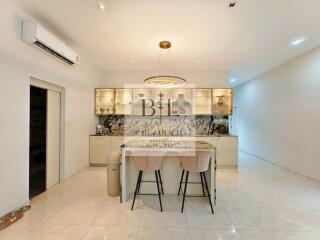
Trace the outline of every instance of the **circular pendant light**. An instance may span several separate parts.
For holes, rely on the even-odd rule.
[[[152,87],[168,88],[173,87],[177,87],[185,85],[186,81],[186,80],[180,77],[174,76],[153,76],[144,80],[145,84],[146,85]]]
[[[183,78],[177,76],[169,75],[160,75],[158,76],[153,76],[148,78],[144,80],[145,85],[149,86],[150,87],[169,88],[178,87],[182,86],[186,84],[186,80]],[[159,44],[160,49],[170,49],[171,45],[171,42],[169,41],[161,41]]]

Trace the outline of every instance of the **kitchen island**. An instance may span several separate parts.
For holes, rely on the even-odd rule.
[[[125,143],[121,148],[121,165],[122,202],[126,202],[128,200],[129,194],[133,192],[134,183],[136,182],[137,175],[137,171],[130,160],[130,156],[133,151],[143,151],[162,152],[165,157],[161,171],[165,194],[177,194],[178,190],[179,179],[181,174],[181,170],[177,155],[180,152],[192,156],[198,151],[209,151],[211,154],[211,160],[207,175],[209,188],[210,189],[213,202],[215,202],[216,174],[216,151],[215,147],[206,141],[192,140],[179,140],[181,141],[166,139],[148,139],[132,140]],[[151,183],[147,185],[142,185],[142,192],[146,193],[146,192],[150,193],[154,192],[155,188]],[[200,189],[199,186],[193,186],[188,189],[188,194],[193,194],[200,193]],[[193,178],[199,183],[198,174],[190,177]],[[150,175],[146,174],[146,178],[151,178],[152,174]]]
[[[238,164],[238,136],[227,135],[207,135],[191,136],[163,137],[157,136],[153,137],[135,136],[111,135],[90,135],[90,166],[106,166],[108,163],[110,154],[115,151],[120,151],[120,146],[129,141],[134,140],[159,139],[168,139],[176,141],[187,140],[192,140],[205,141],[213,145],[216,149],[216,159],[218,168],[231,168],[236,169]]]

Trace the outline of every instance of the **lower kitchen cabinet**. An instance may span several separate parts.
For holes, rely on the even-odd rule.
[[[90,166],[106,166],[110,152],[110,137],[108,136],[90,136]]]

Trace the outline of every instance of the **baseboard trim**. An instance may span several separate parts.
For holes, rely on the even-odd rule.
[[[30,200],[29,200],[23,204],[19,205],[16,207],[10,210],[5,212],[5,213],[0,214],[0,217],[2,217],[8,214],[18,210],[26,206],[30,205]]]
[[[297,175],[302,176],[314,181],[319,182],[320,182],[320,180],[314,178],[303,174],[296,171],[287,167],[283,166],[273,162],[258,155],[247,151],[240,148],[239,147],[239,151],[247,154],[257,158],[268,163],[273,165],[284,169],[293,173]]]
[[[90,162],[90,167],[107,167],[107,164],[91,163]]]
[[[236,165],[217,165],[217,169],[236,169],[239,167]]]

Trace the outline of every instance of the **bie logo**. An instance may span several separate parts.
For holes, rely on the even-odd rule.
[[[142,99],[142,116],[154,116],[157,112],[158,109],[160,116],[163,115],[163,111],[166,110],[167,110],[166,115],[169,116],[171,115],[171,101],[169,98],[167,101],[163,101],[164,94],[160,93],[159,95],[160,99],[157,102],[152,99]],[[147,110],[149,110],[150,114],[146,114]]]

